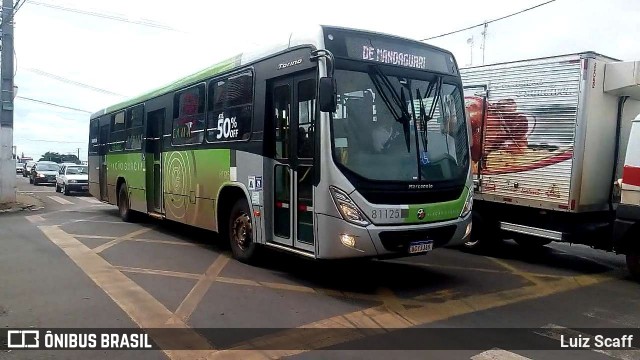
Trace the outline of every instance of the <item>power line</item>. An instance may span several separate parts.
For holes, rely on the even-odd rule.
[[[36,99],[20,96],[16,96],[16,98],[19,98],[25,100],[43,104],[47,105],[76,111],[80,112],[89,113],[89,114],[93,113],[93,112],[86,110],[70,107],[62,105],[44,101]]]
[[[19,1],[21,0],[17,0],[14,6],[14,11],[13,15],[15,16],[15,15],[18,11],[24,4],[27,0],[22,0],[22,2]]]
[[[32,72],[39,75],[51,78],[69,84],[74,85],[91,90],[102,93],[122,97],[126,97],[126,95],[119,94],[114,92],[93,86],[79,82],[57,75],[49,73],[39,69],[33,68],[26,68],[25,70]]]
[[[529,11],[542,6],[556,1],[557,0],[549,0],[549,1],[539,4],[529,8],[498,18],[475,25],[471,26],[461,29],[431,37],[420,40],[421,41],[425,41],[450,35],[482,26],[486,26],[484,25],[487,24],[502,20],[522,13]]]
[[[36,142],[54,143],[58,143],[77,144],[84,144],[87,142],[83,142],[75,141],[77,142],[71,141],[60,141],[52,140],[38,139],[18,138],[17,140],[23,141]]]
[[[25,0],[31,4],[55,9],[74,13],[86,15],[128,23],[156,28],[171,31],[180,32],[180,30],[171,27],[167,25],[162,24],[150,21],[136,20],[132,20],[125,17],[113,15],[109,15],[104,13],[94,11],[84,10],[57,5],[35,1],[29,0]]]

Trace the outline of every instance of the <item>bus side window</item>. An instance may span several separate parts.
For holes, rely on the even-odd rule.
[[[144,105],[139,105],[126,111],[126,138],[125,149],[130,150],[140,150],[142,146],[142,139],[143,131],[142,127],[143,123]]]
[[[99,141],[99,119],[97,118],[90,121],[90,134],[89,138],[90,138],[88,150],[90,155],[98,155],[99,151],[100,144]]]
[[[200,144],[204,141],[205,94],[205,84],[200,84],[188,89],[178,92],[174,96],[174,112],[172,128],[172,145],[178,145]]]
[[[207,125],[207,141],[210,142],[249,140],[251,132],[253,105],[253,74],[250,72],[246,72],[231,77],[227,79],[215,80],[211,81],[209,85],[209,109]]]
[[[111,121],[111,131],[109,145],[109,151],[121,151],[124,149],[125,135],[125,115],[124,110],[113,115]]]

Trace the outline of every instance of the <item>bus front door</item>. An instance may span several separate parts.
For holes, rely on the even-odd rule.
[[[270,83],[270,128],[273,132],[269,138],[274,140],[275,144],[273,164],[269,166],[271,184],[266,183],[265,191],[271,191],[271,204],[264,205],[273,209],[271,218],[272,232],[271,237],[273,242],[313,253],[315,249],[314,228],[314,140],[316,109],[316,86],[315,73],[305,73]]]
[[[147,211],[151,213],[164,214],[162,195],[161,170],[162,172],[161,159],[162,131],[165,119],[165,108],[148,112],[146,117],[145,136],[145,155],[146,191]]]

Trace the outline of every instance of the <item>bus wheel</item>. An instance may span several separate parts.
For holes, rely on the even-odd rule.
[[[250,210],[246,200],[242,199],[236,202],[231,210],[228,231],[230,243],[234,259],[247,263],[251,262],[255,259],[257,250],[256,248],[256,244],[253,240],[252,222]]]
[[[123,221],[128,222],[133,222],[133,214],[130,208],[130,203],[128,195],[128,191],[126,183],[120,187],[118,194],[118,207],[120,216]]]
[[[636,251],[637,252],[633,252],[626,255],[626,259],[627,267],[630,273],[634,280],[640,282],[640,253]]]

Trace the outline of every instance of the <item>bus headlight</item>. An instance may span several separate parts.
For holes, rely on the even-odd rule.
[[[465,217],[472,211],[473,199],[473,192],[469,191],[467,198],[460,214],[460,217],[464,218]]]
[[[369,225],[370,223],[362,212],[348,195],[344,192],[334,187],[330,187],[330,192],[338,210],[344,220],[353,224],[364,226]]]

